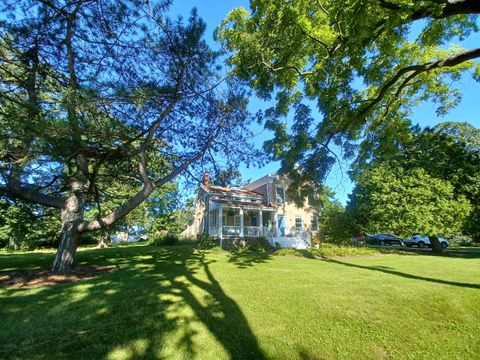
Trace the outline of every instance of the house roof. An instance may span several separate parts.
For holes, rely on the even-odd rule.
[[[209,185],[207,186],[203,186],[207,191],[215,193],[222,195],[230,196],[251,197],[263,199],[263,195],[260,194],[256,192],[247,190],[245,189],[235,189],[223,187],[213,185]]]
[[[223,204],[224,205],[232,207],[238,207],[240,206],[244,208],[266,209],[268,209],[275,210],[276,208],[272,206],[264,204],[265,203],[252,202],[235,200],[235,201],[230,200],[226,199],[219,199],[218,202]]]

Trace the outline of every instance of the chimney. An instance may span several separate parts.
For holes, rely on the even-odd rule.
[[[210,177],[208,172],[205,172],[202,179],[202,183],[203,185],[208,187],[210,183]]]

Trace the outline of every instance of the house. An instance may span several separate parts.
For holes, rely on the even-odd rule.
[[[197,236],[204,233],[219,239],[222,246],[231,241],[246,241],[265,236],[272,246],[291,247],[301,249],[311,246],[311,236],[318,232],[318,208],[309,205],[307,200],[303,207],[297,207],[289,198],[287,192],[289,182],[286,177],[275,174],[265,176],[247,185],[241,189],[226,188],[210,184],[209,173],[205,173],[197,194],[194,217],[184,234],[188,236]]]

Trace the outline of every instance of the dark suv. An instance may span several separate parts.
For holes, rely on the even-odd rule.
[[[382,246],[387,245],[395,245],[404,246],[403,239],[396,237],[390,234],[375,234],[367,236],[365,241],[367,244],[374,245],[378,245]]]

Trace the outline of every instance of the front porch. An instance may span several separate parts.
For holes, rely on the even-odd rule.
[[[223,244],[223,239],[230,241],[235,241],[241,239],[246,239],[244,241],[254,241],[255,238],[265,237],[271,246],[290,247],[301,249],[310,247],[310,234],[303,230],[296,230],[289,231],[285,228],[284,221],[280,221],[283,217],[277,215],[277,211],[273,208],[261,207],[255,208],[246,206],[244,207],[231,205],[227,206],[221,203],[211,203],[208,219],[208,235],[221,239],[219,244]]]
[[[274,220],[275,214],[275,210],[270,208],[255,208],[246,206],[242,207],[238,206],[226,206],[221,203],[214,203],[210,205],[209,218],[209,224],[208,231],[209,235],[221,238],[226,237],[266,237],[270,239],[273,235],[275,225]]]

